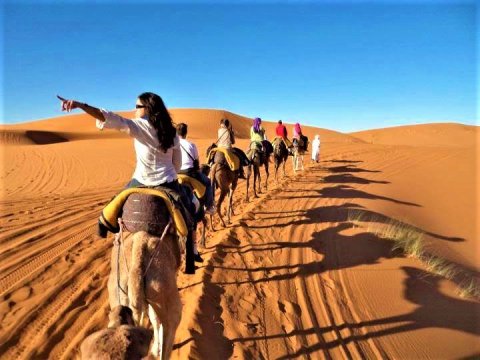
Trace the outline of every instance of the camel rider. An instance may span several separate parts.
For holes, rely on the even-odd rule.
[[[276,132],[276,137],[282,138],[287,148],[289,148],[293,147],[293,146],[292,142],[288,139],[287,129],[284,124],[283,126],[282,120],[279,120],[275,130]]]
[[[253,125],[250,129],[250,140],[251,142],[249,147],[249,151],[255,149],[260,152],[261,152],[263,157],[266,153],[266,150],[264,144],[265,139],[266,141],[266,133],[265,129],[261,126],[261,118],[256,117],[253,121]]]
[[[263,151],[263,141],[266,140],[266,134],[265,130],[261,125],[261,118],[256,117],[253,121],[253,125],[250,129],[250,139],[251,143],[250,148],[254,146],[256,146],[259,150]]]
[[[301,145],[301,141],[300,141],[303,134],[302,133],[301,127],[299,123],[297,123],[294,125],[293,132],[293,143],[294,145],[297,144],[297,146],[301,147],[304,145]]]
[[[136,167],[132,178],[126,187],[146,187],[156,189],[165,188],[172,191],[178,199],[182,214],[188,226],[187,245],[187,256],[186,273],[195,273],[195,268],[192,260],[193,248],[192,240],[194,224],[192,218],[194,207],[190,198],[183,187],[177,182],[177,172],[180,168],[181,162],[181,154],[178,137],[170,115],[161,97],[151,92],[144,92],[137,97],[135,107],[135,115],[134,119],[128,119],[114,113],[74,100],[68,100],[56,95],[61,102],[62,110],[69,112],[75,109],[80,109],[95,119],[97,127],[101,130],[110,128],[125,132],[133,138],[136,156]]]
[[[209,178],[200,171],[198,151],[196,145],[186,139],[188,130],[188,126],[184,123],[177,124],[177,134],[180,140],[179,141],[182,157],[182,164],[178,173],[181,174],[185,174],[201,182],[206,187],[205,194],[205,212],[209,214],[214,214],[215,210],[212,187]],[[196,231],[193,233],[194,255],[195,262],[204,262],[198,251]]]
[[[188,125],[184,123],[177,124],[177,133],[180,139],[180,147],[182,155],[182,163],[178,174],[185,174],[198,180],[206,186],[205,199],[205,212],[208,214],[214,214],[215,210],[213,194],[211,183],[208,177],[200,171],[198,150],[195,144],[187,140]]]
[[[220,120],[220,127],[218,130],[218,135],[217,146],[221,148],[225,148],[231,150],[239,159],[241,164],[238,171],[239,178],[245,179],[243,167],[247,165],[249,160],[243,151],[237,147],[233,147],[233,144],[235,144],[235,137],[234,132],[229,120],[225,118]]]

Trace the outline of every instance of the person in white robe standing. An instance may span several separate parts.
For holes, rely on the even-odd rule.
[[[314,139],[312,143],[312,151],[311,155],[312,161],[319,162],[320,148],[320,136],[317,134]]]

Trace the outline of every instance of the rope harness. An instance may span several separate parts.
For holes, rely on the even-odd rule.
[[[160,249],[159,244],[163,242],[163,240],[166,235],[172,224],[172,219],[170,218],[168,223],[163,232],[159,240],[156,244],[153,255],[150,258],[150,260],[142,276],[143,277],[145,276],[153,260],[156,256],[159,250]]]
[[[127,275],[129,272],[129,268],[126,256],[124,247],[122,245],[123,241],[123,237],[124,223],[122,218],[119,218],[118,221],[119,227],[119,231],[115,236],[113,244],[117,247],[116,275],[117,279],[117,298],[118,304],[121,304],[120,297],[120,290],[128,299],[128,274],[127,276],[127,289],[123,289],[121,285],[120,276],[120,252],[122,252],[123,259],[127,270]],[[171,216],[169,221],[164,229],[160,238],[157,242],[155,246],[154,252],[150,258],[149,262],[142,275],[144,278],[153,260],[156,256],[160,248],[159,245],[163,240],[170,229],[170,228],[173,223]]]

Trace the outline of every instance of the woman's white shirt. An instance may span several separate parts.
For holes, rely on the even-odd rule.
[[[160,147],[156,129],[150,124],[148,120],[141,118],[130,119],[124,118],[117,114],[102,109],[101,111],[105,118],[104,122],[97,119],[96,126],[100,129],[106,128],[119,130],[128,134],[134,138],[134,146],[136,154],[136,166],[133,177],[141,183],[147,186],[153,186],[172,181],[177,180],[177,172],[180,168],[182,159],[178,135],[174,140],[174,145],[165,152]]]

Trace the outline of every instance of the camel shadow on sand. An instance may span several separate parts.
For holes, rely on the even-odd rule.
[[[272,242],[264,244],[240,246],[232,245],[217,245],[226,253],[233,252],[241,254],[255,252],[273,253],[278,250],[301,248],[309,248],[319,254],[323,255],[323,260],[291,265],[283,265],[266,267],[236,268],[215,265],[215,269],[232,270],[251,272],[269,273],[284,270],[282,274],[278,274],[251,281],[223,282],[219,285],[225,285],[253,283],[288,280],[301,276],[315,275],[327,270],[336,270],[354,267],[359,265],[374,264],[381,260],[396,257],[403,257],[402,253],[392,251],[392,243],[371,233],[361,233],[353,235],[342,235],[341,232],[354,226],[350,223],[343,223],[312,234],[311,240],[304,242]],[[331,250],[333,246],[337,249],[348,249],[348,256],[343,257]],[[234,243],[235,239],[230,239],[230,244]]]
[[[454,242],[462,242],[466,240],[464,238],[447,236],[431,232],[395,219],[374,211],[369,210],[362,206],[354,203],[347,203],[340,205],[323,206],[305,210],[296,211],[287,215],[283,212],[268,211],[257,211],[256,213],[261,220],[275,219],[284,219],[287,221],[274,225],[276,227],[283,227],[307,225],[322,223],[341,222],[350,221],[354,218],[358,218],[385,224],[395,223],[400,227],[408,227],[416,231],[436,238],[442,240]],[[250,229],[259,229],[273,227],[270,225],[261,225],[261,221],[254,224],[247,224]],[[241,221],[238,227],[246,223]]]
[[[332,341],[322,341],[307,347],[303,346],[299,351],[286,354],[278,359],[288,359],[307,356],[317,352],[331,349],[354,342],[360,342],[385,336],[425,329],[449,329],[463,332],[478,336],[480,332],[479,320],[480,303],[469,300],[463,300],[443,294],[440,290],[440,278],[431,276],[425,271],[411,267],[401,267],[405,274],[403,295],[404,299],[416,305],[416,309],[409,313],[354,323],[345,323],[322,327],[314,327],[306,329],[295,329],[287,333],[271,334],[260,337],[248,337],[232,339],[231,342],[240,342],[263,341],[267,339],[282,339],[287,340],[287,338],[316,334],[322,339],[321,335],[334,331],[338,334],[345,329],[350,329],[352,334],[358,334],[340,338]],[[477,358],[478,354],[473,353],[468,358]],[[366,334],[359,334],[361,327]]]
[[[409,313],[354,323],[345,323],[332,326],[303,329],[295,329],[287,333],[271,334],[265,336],[231,339],[232,342],[265,341],[265,339],[274,339],[317,334],[321,335],[333,331],[339,334],[342,329],[350,329],[353,335],[328,342],[321,341],[309,347],[303,347],[297,352],[284,355],[282,359],[301,357],[319,351],[331,349],[352,342],[359,342],[378,337],[427,328],[443,328],[461,331],[475,335],[480,335],[479,319],[480,303],[468,300],[462,300],[445,295],[439,289],[440,278],[422,270],[411,267],[401,267],[406,275],[404,282],[404,298],[419,307]],[[404,256],[399,252],[392,251],[392,243],[371,233],[360,233],[352,236],[341,234],[354,225],[348,222],[314,233],[308,242],[275,242],[258,245],[248,245],[249,251],[273,253],[277,250],[300,248],[311,248],[314,252],[324,255],[322,260],[304,264],[284,265],[265,267],[239,268],[216,266],[214,269],[244,272],[259,272],[267,275],[256,280],[217,283],[222,287],[229,285],[255,284],[268,282],[287,281],[300,277],[317,276],[324,271],[350,268],[361,265],[374,264],[386,259]],[[227,252],[241,245],[230,239],[231,244],[222,247]],[[332,251],[336,249],[348,249],[348,256],[342,256],[341,252]],[[364,329],[360,336],[359,328]],[[268,275],[273,272],[282,274]]]
[[[216,246],[216,261],[208,265],[205,280],[205,295],[199,300],[200,314],[198,321],[201,331],[191,330],[192,337],[195,342],[198,355],[221,354],[221,358],[229,358],[233,353],[233,344],[272,339],[282,339],[286,341],[292,337],[302,337],[312,334],[318,334],[318,343],[302,347],[296,352],[285,354],[281,359],[304,357],[316,352],[330,349],[352,342],[359,342],[378,337],[426,328],[444,328],[461,331],[476,335],[480,334],[478,325],[479,303],[467,300],[461,300],[444,295],[439,289],[439,279],[424,271],[410,267],[402,268],[406,275],[404,283],[404,298],[418,306],[413,312],[355,323],[346,323],[323,327],[317,326],[306,329],[294,329],[288,332],[230,339],[224,335],[221,301],[225,286],[277,282],[317,276],[326,270],[336,270],[377,263],[385,259],[403,257],[402,253],[392,251],[393,242],[368,232],[345,235],[343,232],[355,226],[351,223],[352,212],[366,219],[373,219],[377,222],[387,224],[393,221],[412,227],[382,214],[367,209],[355,203],[348,203],[340,205],[323,206],[306,210],[297,210],[286,213],[281,211],[269,210],[252,211],[253,217],[245,219],[232,227],[248,226],[252,231],[273,226],[262,225],[262,220],[273,219],[281,220],[272,227],[284,227],[323,223],[336,223],[336,225],[313,233],[307,242],[280,241],[258,244],[243,244],[232,236],[226,241]],[[249,252],[261,252],[262,256],[275,255],[276,251],[308,247],[314,252],[323,256],[321,260],[298,264],[263,266],[252,265],[238,268],[223,265],[223,258],[230,253],[235,253],[241,256]],[[411,206],[420,205],[370,194],[342,185],[307,191],[314,194],[306,197],[319,198],[357,198],[380,199]],[[350,174],[338,174],[345,172],[378,172],[354,167],[357,161],[339,160],[332,160],[332,162],[347,163],[349,166],[336,166],[327,168],[332,174],[323,179],[328,183],[350,183],[361,184],[389,182],[367,180]],[[235,271],[245,274],[234,278],[248,280],[217,282],[212,282],[213,271]],[[334,331],[339,335],[341,329],[351,329],[349,336],[330,341],[324,341],[322,335]],[[417,227],[413,227],[418,231],[445,241],[464,241],[464,239],[432,233]],[[208,348],[209,341],[202,343],[203,336],[214,341],[216,350]],[[288,193],[298,191],[290,188],[285,190],[287,199],[296,199]],[[249,275],[254,272],[262,276],[253,278]],[[307,182],[312,180],[299,178],[298,182]],[[175,347],[179,347],[193,339],[189,339]],[[348,256],[342,256],[342,251],[348,251]]]

